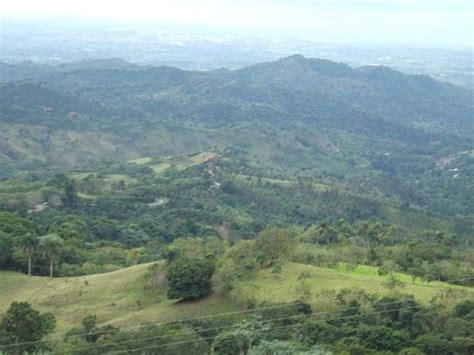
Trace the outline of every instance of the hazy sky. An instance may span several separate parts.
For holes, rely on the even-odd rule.
[[[308,37],[340,40],[381,41],[432,45],[473,46],[473,25],[474,21],[473,0],[76,0],[1,0],[0,5],[0,15],[6,19],[37,18],[63,18],[67,17],[97,19],[104,18],[122,21],[153,22],[158,25],[178,27],[201,26],[220,28],[224,31],[228,30],[280,35],[284,34]]]

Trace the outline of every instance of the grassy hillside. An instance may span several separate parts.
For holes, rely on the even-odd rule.
[[[356,288],[363,289],[370,293],[376,293],[383,295],[393,291],[383,285],[388,276],[378,276],[376,267],[360,265],[353,269],[341,264],[333,269],[295,263],[288,263],[283,266],[281,273],[275,273],[270,269],[260,270],[253,278],[239,282],[234,293],[236,297],[243,297],[249,294],[255,297],[257,301],[280,302],[290,302],[300,297],[297,291],[301,276],[304,275],[312,295],[312,300],[317,305],[323,306],[327,298],[334,298],[332,292],[346,288]],[[441,282],[434,282],[428,283],[414,280],[408,275],[396,273],[396,277],[406,285],[396,290],[404,295],[413,295],[416,300],[425,303],[437,294],[450,289],[460,294],[464,291],[469,292],[473,295],[472,291],[465,287],[448,285]]]
[[[164,274],[152,271],[159,268],[159,264],[147,263],[108,273],[78,277],[62,278],[28,277],[22,274],[11,272],[0,272],[0,313],[4,312],[13,301],[30,301],[38,310],[54,312],[58,320],[58,332],[63,332],[76,325],[88,314],[96,314],[100,323],[109,323],[125,327],[135,326],[143,323],[175,320],[180,318],[243,310],[250,294],[256,304],[265,301],[274,303],[295,301],[299,297],[295,292],[300,274],[305,272],[312,294],[310,301],[315,311],[323,310],[327,301],[334,298],[333,290],[351,287],[360,288],[372,293],[387,294],[392,291],[382,285],[386,277],[378,277],[376,267],[362,266],[349,270],[343,266],[333,269],[293,263],[283,264],[281,273],[277,274],[268,269],[261,270],[250,279],[239,281],[230,295],[224,298],[214,293],[207,297],[196,301],[178,302],[166,299],[164,292]],[[419,301],[426,303],[434,296],[444,291],[454,290],[453,299],[474,295],[469,288],[437,282],[426,283],[412,280],[408,275],[396,274],[407,285],[399,290],[400,294],[413,295]]]
[[[96,314],[101,322],[116,324],[122,326],[131,326],[149,322],[172,320],[193,315],[199,315],[222,312],[235,309],[235,305],[213,295],[199,301],[178,303],[164,298],[161,285],[145,289],[151,264],[147,263],[104,274],[89,275],[82,277],[62,278],[28,277],[23,274],[8,272],[0,272],[0,313],[4,312],[13,301],[29,301],[40,310],[53,312],[58,319],[59,332],[64,331],[80,323],[81,319],[87,314]]]

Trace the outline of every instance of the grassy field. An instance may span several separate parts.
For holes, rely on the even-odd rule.
[[[234,291],[234,298],[242,300],[250,295],[258,301],[281,302],[290,302],[300,298],[298,288],[301,283],[300,279],[302,274],[311,292],[310,302],[317,303],[323,294],[331,294],[331,291],[347,288],[359,288],[371,293],[382,295],[394,292],[383,284],[389,276],[378,276],[376,267],[360,265],[353,269],[341,264],[334,269],[294,263],[287,263],[282,268],[280,273],[275,273],[270,269],[260,270],[252,279],[240,281]],[[394,291],[403,295],[413,295],[417,301],[426,303],[434,296],[450,289],[454,291],[456,296],[463,298],[467,296],[474,297],[474,291],[464,287],[451,285],[440,282],[432,282],[428,283],[417,280],[412,280],[411,276],[404,274],[396,274],[397,278],[404,283],[404,287],[399,287]]]
[[[76,325],[88,314],[96,314],[100,323],[108,323],[126,327],[147,323],[174,320],[180,318],[234,311],[244,309],[247,297],[252,297],[258,303],[262,301],[277,302],[290,302],[298,299],[298,277],[304,272],[312,294],[310,301],[316,310],[324,306],[325,302],[334,298],[333,290],[354,287],[381,294],[389,292],[388,288],[383,285],[384,277],[378,276],[374,267],[360,266],[350,271],[344,266],[335,269],[331,269],[293,263],[283,265],[281,273],[274,274],[270,268],[260,271],[252,278],[238,282],[231,295],[224,298],[214,293],[205,298],[190,302],[178,302],[166,299],[163,283],[164,275],[159,271],[152,271],[150,262],[108,273],[78,277],[61,278],[31,277],[18,273],[0,272],[0,313],[4,312],[13,301],[29,301],[38,310],[54,312],[58,320],[58,332],[61,333]],[[455,289],[458,297],[474,297],[469,289],[436,282],[429,283],[413,282],[409,276],[401,274],[397,276],[407,285],[397,291],[403,294],[413,294],[418,301],[427,302],[433,296],[449,289]],[[154,268],[161,268],[158,263]]]
[[[147,277],[151,264],[143,264],[108,273],[67,278],[28,277],[22,274],[10,272],[0,272],[0,313],[4,312],[13,301],[28,301],[39,310],[52,312],[58,318],[58,332],[63,332],[78,324],[86,314],[96,314],[100,323],[110,323],[121,326],[131,326],[149,322],[165,321],[195,315],[224,312],[235,309],[231,302],[213,295],[201,300],[193,302],[178,302],[166,299],[158,284],[152,285],[152,281]]]
[[[149,164],[152,163],[151,159],[140,165],[149,165],[153,169],[156,174],[160,174],[164,172],[168,169],[172,167],[178,170],[183,170],[192,166],[204,163],[206,161],[207,157],[213,155],[212,153],[208,152],[204,152],[194,155],[186,155],[175,157],[170,157],[159,159],[159,164]],[[146,158],[141,158],[143,159],[138,159],[139,162]]]

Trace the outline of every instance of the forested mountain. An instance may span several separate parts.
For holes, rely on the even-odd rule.
[[[169,67],[138,66],[115,59],[48,66],[33,64],[0,64],[0,313],[0,353],[46,352],[86,354],[109,352],[132,353],[157,349],[164,354],[309,354],[472,354],[474,197],[474,110],[471,91],[418,75],[406,75],[380,65],[352,68],[347,65],[298,55],[237,70],[187,71]]]
[[[249,158],[287,174],[317,178],[359,192],[387,196],[449,214],[472,214],[473,208],[472,161],[472,150],[474,146],[474,111],[471,91],[445,83],[440,83],[421,75],[406,75],[382,66],[351,67],[345,64],[294,56],[231,71],[225,69],[206,72],[186,71],[169,67],[142,67],[117,60],[103,60],[53,66],[43,66],[30,63],[1,66],[0,114],[2,175],[7,176],[20,168],[31,169],[57,167],[83,167],[104,159],[117,161],[145,156],[160,157],[202,152],[213,147],[232,147],[244,150]]]

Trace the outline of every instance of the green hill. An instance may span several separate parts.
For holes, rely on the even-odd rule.
[[[0,313],[4,312],[13,301],[29,301],[38,309],[53,312],[58,319],[60,332],[77,325],[86,314],[96,314],[101,322],[116,324],[122,326],[131,326],[151,322],[173,320],[194,315],[202,315],[217,312],[223,312],[236,309],[233,304],[212,296],[202,300],[194,302],[175,303],[176,301],[165,299],[160,289],[161,285],[150,287],[149,291],[145,290],[148,280],[149,269],[152,264],[143,264],[108,273],[68,278],[55,278],[51,280],[45,277],[28,277],[22,274],[11,272],[0,272],[0,283],[2,287],[0,291]]]
[[[202,152],[216,147],[222,149],[230,147],[244,151],[246,157],[281,171],[343,184],[353,191],[368,194],[376,193],[452,217],[457,215],[466,216],[473,213],[472,158],[468,155],[441,165],[436,163],[473,149],[473,109],[470,91],[420,75],[405,75],[387,67],[370,66],[359,68],[319,59],[309,59],[298,55],[231,71],[225,70],[213,72],[186,71],[169,67],[140,67],[114,60],[66,65],[61,67],[21,65],[7,66],[0,88],[0,178],[25,170],[34,171],[86,168],[105,160],[117,162],[145,157],[165,157]],[[458,169],[455,179],[450,169]]]
[[[61,333],[76,325],[88,314],[96,314],[100,322],[125,327],[131,327],[146,323],[159,322],[206,315],[244,310],[250,294],[256,304],[265,301],[273,303],[290,302],[298,299],[298,294],[292,294],[297,287],[297,277],[306,272],[312,295],[309,300],[315,312],[325,309],[327,302],[335,296],[331,291],[352,287],[363,289],[372,293],[387,294],[394,291],[382,285],[386,277],[377,276],[377,267],[360,266],[349,271],[343,266],[333,269],[293,263],[283,264],[281,274],[272,273],[270,269],[264,269],[250,278],[239,281],[231,295],[224,297],[218,296],[215,292],[205,298],[194,301],[180,302],[166,299],[164,295],[164,275],[156,271],[158,264],[149,263],[134,266],[108,273],[76,277],[60,278],[32,277],[12,272],[0,272],[0,313],[4,312],[13,301],[28,301],[39,310],[53,312],[58,319],[58,332]],[[426,304],[431,297],[450,290],[456,291],[449,297],[460,300],[473,292],[467,287],[455,286],[440,282],[427,283],[413,280],[408,275],[396,274],[407,285],[399,290],[402,295],[414,295],[415,299]]]

